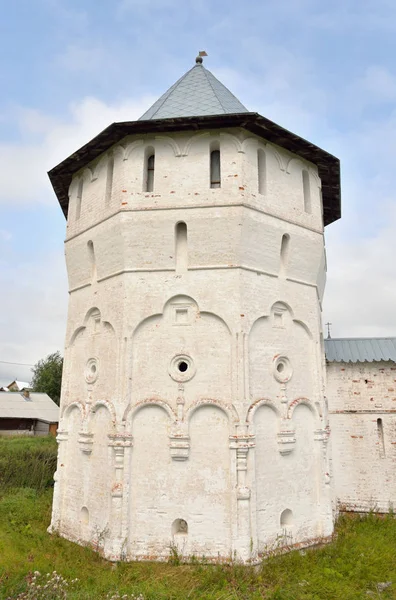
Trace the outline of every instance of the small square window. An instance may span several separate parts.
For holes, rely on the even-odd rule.
[[[283,328],[284,326],[283,316],[283,312],[274,312],[274,327]]]
[[[176,309],[176,323],[181,324],[187,324],[188,322],[188,309],[186,308],[178,308],[180,309]]]
[[[191,325],[191,307],[184,305],[179,305],[174,307],[174,315],[173,319],[174,325]]]

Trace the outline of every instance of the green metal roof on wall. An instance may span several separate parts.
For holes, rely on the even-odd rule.
[[[198,57],[195,66],[186,73],[157,100],[138,120],[165,119],[170,118],[241,113],[248,111],[244,105],[209,71],[202,65],[202,58]]]
[[[350,362],[354,363],[361,362],[370,362],[389,361],[396,362],[396,338],[387,337],[389,338],[335,338],[325,339],[325,352],[327,361],[332,362]]]

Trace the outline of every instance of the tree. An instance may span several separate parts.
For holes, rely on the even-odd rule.
[[[32,369],[33,374],[32,383],[32,391],[37,392],[46,393],[55,402],[59,405],[60,399],[62,376],[63,358],[58,351],[49,355],[44,359],[39,360]]]

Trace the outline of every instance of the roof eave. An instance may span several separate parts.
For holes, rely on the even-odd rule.
[[[296,135],[257,113],[243,112],[243,113],[157,119],[113,123],[82,147],[48,172],[49,177],[64,214],[67,218],[68,202],[68,191],[72,177],[77,171],[96,158],[117,142],[128,135],[159,132],[172,132],[189,130],[214,129],[225,127],[242,127],[255,134],[298,155],[302,158],[317,165],[322,184],[322,190],[324,217],[324,224],[328,225],[341,217],[340,168],[339,159],[304,139]]]

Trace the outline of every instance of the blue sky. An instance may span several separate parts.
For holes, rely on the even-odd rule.
[[[392,0],[334,0],[330,4],[319,0],[249,0],[243,3],[202,0],[18,0],[3,2],[0,26],[0,221],[0,360],[33,363],[45,355],[63,347],[67,301],[67,283],[63,257],[64,219],[46,176],[47,171],[113,121],[137,119],[157,97],[194,64],[197,51],[205,49],[209,55],[204,64],[252,111],[257,111],[338,156],[342,165],[343,219],[327,228],[328,280],[323,319],[333,322],[333,336],[396,335],[395,317],[396,295],[396,196],[394,181],[396,154],[396,3]],[[0,384],[15,378],[30,380],[30,367],[0,364]]]

